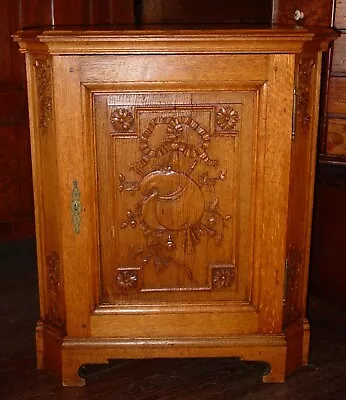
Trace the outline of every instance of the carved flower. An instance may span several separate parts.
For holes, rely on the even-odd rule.
[[[234,109],[230,107],[222,107],[216,114],[216,120],[217,124],[221,129],[228,130],[236,130],[236,126],[237,124],[240,120],[239,112]]]
[[[115,278],[116,278],[116,284],[123,290],[132,290],[136,288],[138,283],[138,279],[137,272],[134,270],[118,270],[118,271]]]
[[[234,281],[235,278],[234,267],[222,267],[220,268],[213,268],[212,280],[213,286],[219,289],[230,287]]]
[[[134,119],[130,111],[123,108],[118,108],[111,112],[111,122],[115,130],[128,131],[131,127],[134,122]]]

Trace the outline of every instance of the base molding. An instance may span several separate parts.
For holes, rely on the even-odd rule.
[[[310,337],[310,325],[307,319],[303,319],[293,323],[286,327],[284,331],[287,342],[287,353],[288,355],[286,361],[286,374],[290,375],[302,366],[306,366],[308,364],[308,360]]]
[[[302,320],[291,325],[281,334],[262,334],[240,335],[225,337],[175,337],[153,338],[113,338],[99,337],[81,338],[66,336],[60,331],[46,322],[39,322],[36,329],[37,357],[38,368],[43,368],[59,376],[64,386],[83,386],[86,382],[78,373],[80,366],[87,364],[104,364],[113,359],[178,358],[230,357],[234,357],[248,361],[263,361],[270,364],[270,372],[263,377],[263,382],[283,382],[288,375],[307,363],[307,355],[309,340],[309,324],[307,320]]]

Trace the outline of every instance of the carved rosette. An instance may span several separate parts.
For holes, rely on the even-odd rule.
[[[36,71],[36,79],[38,98],[39,129],[42,135],[47,134],[49,129],[50,124],[53,118],[52,91],[52,74],[50,62],[48,58],[38,58],[35,63]]]
[[[299,317],[299,310],[297,306],[296,302],[299,297],[298,295],[300,282],[301,282],[300,274],[302,270],[302,265],[304,252],[305,251],[297,247],[291,246],[288,252],[287,260],[286,283],[286,292],[285,301],[286,315],[289,321],[292,321]]]
[[[311,117],[311,112],[310,108],[311,102],[311,96],[312,80],[314,75],[315,67],[315,61],[313,57],[305,57],[301,59],[299,66],[299,73],[297,95],[297,112],[299,121],[303,128],[303,132],[307,133],[310,125]]]
[[[227,289],[231,287],[235,282],[235,267],[232,265],[219,265],[217,266],[212,266],[212,287],[215,289]]]
[[[238,111],[234,108],[229,106],[224,106],[219,109],[216,113],[216,124],[219,130],[225,131],[228,132],[233,132],[235,133],[239,131],[238,126],[239,121],[240,123],[240,115]]]
[[[117,108],[111,112],[110,119],[112,125],[116,132],[117,131],[124,132],[128,132],[131,128],[134,122],[134,118],[130,110],[123,108]]]
[[[59,327],[63,325],[60,306],[60,269],[59,254],[55,251],[47,253],[46,257],[47,275],[47,285],[48,307],[48,319],[55,325]]]
[[[120,291],[129,292],[127,291],[132,291],[136,290],[139,286],[139,269],[137,268],[129,268],[123,269],[119,268],[116,273],[115,277],[115,281],[116,285]]]

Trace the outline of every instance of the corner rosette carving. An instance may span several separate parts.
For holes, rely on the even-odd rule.
[[[238,111],[231,107],[227,106],[223,107],[222,107],[217,111],[216,116],[216,122],[217,126],[223,130],[228,131],[232,131],[236,132],[238,131],[237,126],[240,121],[240,116]]]
[[[138,271],[137,269],[118,269],[118,270],[115,276],[115,280],[116,284],[121,291],[131,291],[136,290],[139,284],[139,280]]]
[[[113,127],[116,131],[127,132],[129,131],[132,126],[134,122],[134,118],[131,112],[128,110],[124,108],[117,108],[111,112],[111,116],[110,120]]]
[[[225,289],[230,287],[234,284],[235,280],[235,267],[232,265],[222,265],[220,266],[213,266],[212,269],[212,287],[215,289]]]
[[[314,76],[315,65],[315,61],[313,57],[307,57],[301,59],[299,66],[299,78],[297,102],[299,120],[302,126],[306,128],[306,133],[309,128],[311,120],[311,97],[312,80]]]

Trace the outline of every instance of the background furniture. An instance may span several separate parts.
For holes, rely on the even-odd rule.
[[[326,105],[321,126],[321,133],[319,151],[319,159],[321,163],[338,164],[341,166],[346,162],[346,103],[345,96],[346,80],[345,49],[346,37],[343,30],[346,29],[346,5],[344,1],[336,1],[335,15],[332,22],[334,27],[341,31],[341,36],[335,42],[333,47],[330,51],[328,57],[328,62],[326,70],[326,82],[327,94]]]
[[[46,25],[81,24],[103,24],[132,23],[134,18],[133,2],[127,0],[91,1],[77,0],[72,2],[68,0],[22,0],[18,1],[2,0],[0,4],[0,49],[1,53],[0,72],[0,242],[34,236],[34,213],[30,153],[28,110],[25,74],[24,57],[19,54],[16,46],[11,37],[18,29],[35,26]]]
[[[332,165],[323,163],[319,165],[316,187],[314,218],[314,226],[312,240],[311,262],[310,285],[310,293],[319,297],[327,302],[335,305],[339,307],[346,308],[346,301],[345,297],[346,287],[345,281],[346,277],[345,240],[346,214],[346,168],[338,165]]]
[[[335,42],[325,59],[325,77],[321,111],[320,138],[318,149],[318,158],[315,203],[314,223],[311,259],[311,274],[310,285],[311,293],[339,307],[346,308],[345,294],[346,290],[346,259],[344,253],[345,244],[346,210],[346,109],[346,83],[345,52],[346,4],[344,0],[335,1],[335,13],[332,20],[333,26],[340,30],[341,36]]]
[[[277,23],[324,26],[332,26],[334,11],[332,0],[307,1],[265,0],[260,1],[248,0],[242,2],[219,0],[210,5],[210,1],[196,0],[192,1],[182,0],[171,1],[163,0],[107,0],[97,1],[91,0],[87,2],[80,0],[71,2],[67,0],[22,0],[15,2],[5,0],[1,2],[0,16],[1,20],[0,45],[2,53],[0,91],[1,118],[0,127],[0,240],[17,239],[34,235],[34,225],[28,118],[27,113],[27,99],[24,72],[24,59],[17,51],[11,39],[11,34],[21,28],[45,25],[111,24],[139,22],[150,23],[165,23],[178,22],[191,23],[231,21],[245,23]],[[330,124],[330,128],[338,133],[329,135],[329,143],[340,142],[343,135],[340,131],[343,125],[341,118],[336,118]],[[343,4],[339,0],[336,4],[335,27],[343,28]],[[325,95],[321,110],[322,126],[327,126],[326,113],[328,78],[323,86]],[[326,155],[326,129],[322,129],[320,153]],[[337,46],[340,61],[342,58],[343,39],[339,39]],[[305,16],[296,22],[294,15],[297,9]],[[328,58],[324,70],[328,71]],[[334,146],[330,153],[334,154],[336,150]]]

